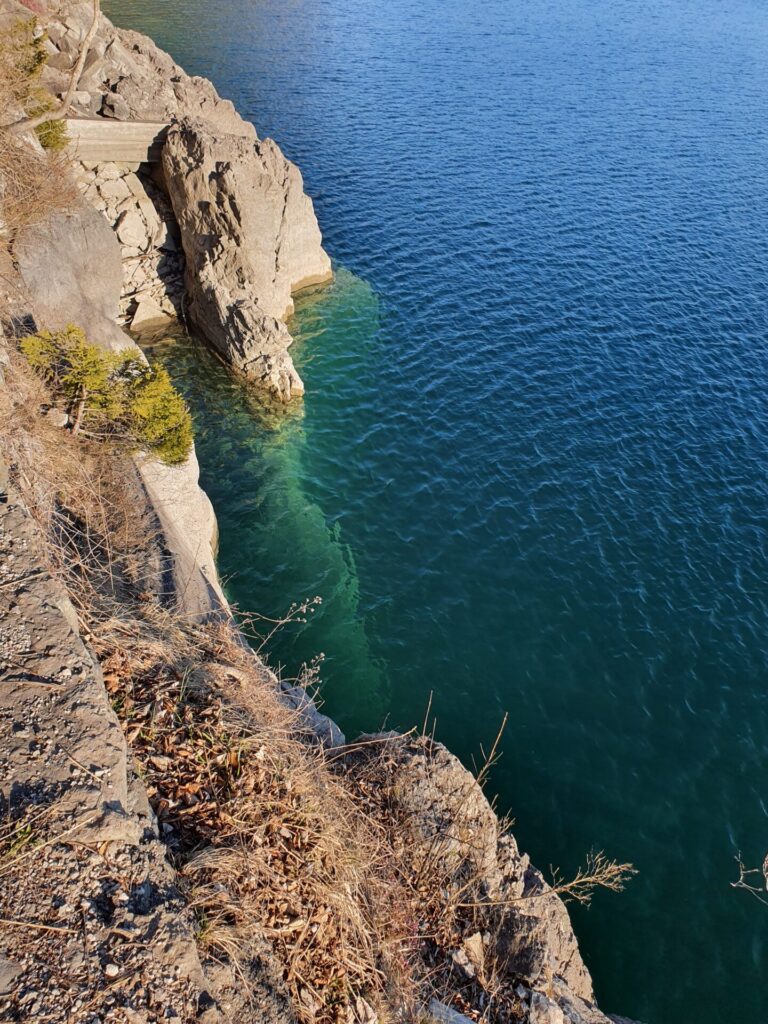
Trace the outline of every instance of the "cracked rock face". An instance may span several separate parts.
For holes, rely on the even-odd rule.
[[[211,83],[205,79],[187,74],[149,38],[137,32],[116,28],[103,14],[74,99],[73,116],[101,116],[118,120],[168,121],[185,113],[199,117],[220,130],[255,137],[254,127],[241,119],[231,102],[220,97]],[[43,84],[55,94],[62,95],[68,82],[67,72],[76,58],[80,44],[91,23],[93,9],[90,0],[71,0],[62,13],[56,3],[46,1],[42,6],[47,9],[46,28],[53,52],[43,73]],[[28,17],[30,12],[15,0],[3,0]]]
[[[71,322],[83,328],[90,339],[106,348],[118,351],[126,347],[127,339],[116,323],[122,280],[121,251],[115,236],[105,219],[83,200],[67,211],[54,213],[46,220],[25,229],[16,240],[15,255],[20,274],[31,296],[39,326],[54,329],[63,329]]]
[[[188,75],[146,36],[115,27],[102,15],[73,106],[74,116],[173,123],[163,152],[163,166],[187,264],[185,277],[190,318],[225,360],[284,402],[305,391],[287,349],[293,340],[283,322],[293,312],[292,292],[331,279],[332,274],[310,198],[305,194],[300,172],[271,140],[258,140],[254,126],[242,119],[230,102],[221,98],[208,80]],[[98,182],[87,182],[98,206],[107,213],[121,242],[128,277],[122,312],[132,313],[147,290],[155,302],[177,307],[176,280],[170,280],[182,256],[165,243],[172,232],[151,232],[153,217],[136,208],[137,196],[126,194],[125,180],[102,180],[109,167],[101,165]],[[75,0],[66,7],[66,18],[50,4],[46,24],[51,55],[42,82],[59,96],[67,85],[63,69],[71,65],[90,23],[93,8],[88,0]]]
[[[283,157],[276,143],[211,132],[203,122],[187,119],[170,129],[163,151],[164,172],[179,227],[186,260],[186,281],[191,317],[208,339],[233,365],[284,401],[303,393],[303,385],[287,350],[292,340],[282,321],[293,311],[292,291],[331,279],[331,262],[322,248],[320,231],[298,168]]]
[[[120,299],[120,313],[122,318],[130,319],[135,330],[148,322],[175,316],[182,302],[184,269],[176,221],[167,198],[145,173],[139,174],[124,164],[109,162],[88,162],[75,165],[76,176],[84,198],[105,217],[117,236],[122,258],[122,289]]]
[[[565,905],[518,847],[513,835],[504,831],[476,779],[444,746],[424,739],[384,734],[386,756],[392,766],[392,781],[386,797],[398,811],[415,856],[426,850],[448,893],[462,893],[470,879],[476,879],[490,904],[503,908],[487,924],[496,937],[498,959],[519,986],[519,994],[528,1008],[530,1024],[609,1024],[609,1020],[595,1005],[591,979],[582,959]],[[473,966],[474,946],[480,935],[468,935],[453,960],[468,972]],[[441,1012],[432,1012],[432,1018],[460,1024]],[[371,744],[352,754],[352,759],[366,757]]]

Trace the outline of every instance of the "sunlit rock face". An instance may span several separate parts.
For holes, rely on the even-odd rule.
[[[191,319],[228,361],[285,401],[304,391],[287,349],[292,339],[282,321],[293,311],[292,291],[331,278],[331,262],[324,251],[311,200],[305,195],[299,169],[285,158],[275,143],[215,132],[199,120],[187,119],[170,129],[163,151],[163,171],[180,230],[186,261],[186,285]]]

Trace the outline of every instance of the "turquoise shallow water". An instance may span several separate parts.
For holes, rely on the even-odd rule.
[[[767,511],[766,460],[768,200],[768,8],[755,0],[534,0],[513,2],[320,0],[116,0],[107,5],[116,18],[151,33],[191,71],[206,75],[301,165],[339,274],[331,290],[303,298],[295,317],[296,359],[309,390],[304,405],[276,421],[244,388],[184,343],[165,352],[195,411],[204,481],[223,529],[220,562],[231,596],[244,607],[274,615],[302,596],[321,594],[325,602],[304,629],[284,635],[273,651],[289,674],[319,649],[325,652],[323,693],[330,711],[349,730],[422,722],[431,690],[438,736],[469,763],[509,711],[503,758],[491,780],[522,844],[540,864],[572,869],[593,844],[635,862],[641,873],[625,895],[601,897],[573,918],[602,1006],[656,1024],[764,1024],[768,1019],[768,908],[730,888],[736,851],[758,864],[768,846]]]

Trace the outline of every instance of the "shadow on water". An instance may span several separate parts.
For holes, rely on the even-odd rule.
[[[383,664],[372,655],[360,606],[360,591],[354,555],[345,541],[341,521],[330,519],[312,494],[304,455],[312,425],[310,401],[282,406],[231,373],[199,339],[177,326],[159,335],[146,334],[139,339],[148,356],[164,363],[192,409],[202,482],[216,509],[220,535],[218,561],[228,597],[241,611],[277,618],[285,614],[287,602],[319,596],[323,602],[302,621],[281,629],[269,644],[268,657],[285,678],[295,677],[306,662],[323,653],[322,680],[332,680],[336,704],[346,707],[351,722],[372,715],[383,720],[390,692]],[[311,360],[316,346],[333,345],[339,323],[343,325],[344,342],[362,349],[378,327],[378,302],[367,283],[340,269],[333,285],[298,296],[292,327],[296,340],[292,353],[299,367]]]

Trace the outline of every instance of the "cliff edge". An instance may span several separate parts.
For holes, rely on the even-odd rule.
[[[282,682],[252,651],[233,620],[216,573],[214,512],[199,485],[194,451],[182,466],[166,465],[120,438],[77,435],[48,387],[32,374],[16,344],[24,334],[76,324],[104,351],[142,353],[122,325],[159,324],[185,311],[226,359],[284,401],[301,392],[285,323],[295,289],[330,278],[330,264],[299,171],[203,79],[189,77],[147,38],[115,27],[100,14],[73,107],[79,116],[111,121],[153,120],[167,127],[159,163],[94,160],[68,150],[53,163],[31,133],[7,149],[38,171],[61,174],[60,201],[14,221],[7,205],[13,162],[1,166],[0,342],[0,872],[4,879],[0,928],[0,1012],[6,1019],[60,1022],[263,1021],[308,1024],[375,1024],[389,1020],[509,1021],[521,1024],[604,1024],[564,905],[498,820],[477,781],[445,748],[426,737],[380,733],[348,743],[336,725],[320,713],[304,685]],[[40,79],[53,95],[62,95],[92,17],[92,4],[34,2],[47,57]],[[30,6],[0,0],[0,27],[30,22]]]

